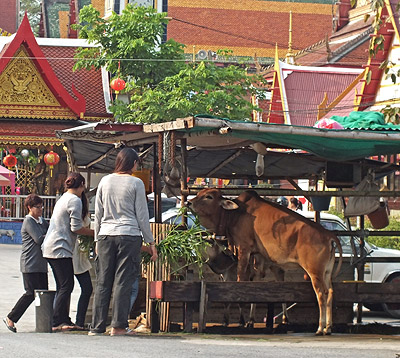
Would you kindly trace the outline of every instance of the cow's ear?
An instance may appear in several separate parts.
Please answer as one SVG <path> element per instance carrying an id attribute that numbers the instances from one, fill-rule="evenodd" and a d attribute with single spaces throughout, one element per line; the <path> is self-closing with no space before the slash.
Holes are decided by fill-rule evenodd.
<path id="1" fill-rule="evenodd" d="M 239 207 L 236 203 L 231 200 L 226 199 L 222 199 L 221 201 L 221 205 L 224 209 L 229 210 L 234 210 L 238 208 Z"/>

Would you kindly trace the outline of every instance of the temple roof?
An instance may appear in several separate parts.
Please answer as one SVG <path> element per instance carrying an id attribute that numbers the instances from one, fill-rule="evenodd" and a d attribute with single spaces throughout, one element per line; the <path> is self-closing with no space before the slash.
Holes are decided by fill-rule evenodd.
<path id="1" fill-rule="evenodd" d="M 194 45 L 196 54 L 201 49 L 215 51 L 219 49 L 232 49 L 235 56 L 249 56 L 253 57 L 256 53 L 261 62 L 263 58 L 269 58 L 269 63 L 274 58 L 275 42 L 282 49 L 279 57 L 284 57 L 287 47 L 289 35 L 289 11 L 293 13 L 293 49 L 299 50 L 309 46 L 329 34 L 332 28 L 332 2 L 327 0 L 309 1 L 296 1 L 286 2 L 282 1 L 228 0 L 223 1 L 217 0 L 200 1 L 184 0 L 168 0 L 168 16 L 173 17 L 168 25 L 167 36 L 186 45 L 185 52 L 192 54 Z"/>
<path id="2" fill-rule="evenodd" d="M 8 33 L 13 33 L 16 31 L 17 27 L 17 0 L 0 0 L 0 7 L 1 11 L 0 22 L 0 34 L 4 31 Z"/>
<path id="3" fill-rule="evenodd" d="M 362 69 L 343 68 L 333 67 L 316 67 L 291 65 L 278 61 L 275 65 L 275 71 L 276 75 L 274 78 L 270 111 L 263 114 L 263 121 L 274 123 L 279 123 L 303 126 L 313 126 L 317 120 L 318 110 L 318 106 L 326 99 L 327 103 L 333 102 L 347 88 L 351 85 L 354 81 L 363 71 Z M 277 108 L 277 104 L 281 104 L 281 108 Z"/>
<path id="4" fill-rule="evenodd" d="M 73 58 L 75 50 L 79 47 L 89 47 L 85 41 L 74 39 L 53 39 L 39 38 L 35 39 L 26 15 L 17 33 L 13 36 L 0 38 L 0 78 L 2 78 L 2 87 L 5 92 L 2 98 L 0 92 L 0 117 L 36 118 L 49 119 L 73 119 L 84 118 L 88 120 L 97 120 L 111 116 L 106 109 L 110 97 L 107 74 L 101 71 L 87 70 L 73 71 L 74 62 Z M 22 87 L 16 90 L 16 80 Z M 35 82 L 35 91 L 31 88 Z M 15 79 L 19 75 L 22 79 Z M 21 66 L 25 68 L 22 73 Z M 42 100 L 45 96 L 47 100 Z"/>

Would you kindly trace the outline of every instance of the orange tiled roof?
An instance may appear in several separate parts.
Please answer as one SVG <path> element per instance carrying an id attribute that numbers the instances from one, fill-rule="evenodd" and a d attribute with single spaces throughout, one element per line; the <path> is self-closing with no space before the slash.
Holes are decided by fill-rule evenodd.
<path id="1" fill-rule="evenodd" d="M 17 25 L 17 0 L 0 0 L 0 7 L 1 11 L 0 22 L 0 29 L 2 29 L 10 33 L 14 33 L 16 31 Z"/>
<path id="2" fill-rule="evenodd" d="M 74 63 L 73 57 L 77 47 L 53 46 L 40 46 L 49 63 L 59 80 L 69 93 L 73 97 L 72 84 L 74 84 L 78 92 L 84 96 L 86 103 L 86 109 L 85 116 L 94 117 L 110 117 L 107 113 L 105 105 L 102 80 L 101 71 L 89 70 L 72 71 Z"/>
<path id="3" fill-rule="evenodd" d="M 228 48 L 234 50 L 234 55 L 241 56 L 254 56 L 255 51 L 258 57 L 274 57 L 275 46 L 276 42 L 280 50 L 279 56 L 283 57 L 287 52 L 289 33 L 289 10 L 293 15 L 293 30 L 292 34 L 293 48 L 300 50 L 317 42 L 327 34 L 331 32 L 332 22 L 331 5 L 326 4 L 264 1 L 244 0 L 239 2 L 225 1 L 200 1 L 174 0 L 169 3 L 168 14 L 172 19 L 168 26 L 167 36 L 187 45 L 186 52 L 191 53 L 195 44 L 195 51 L 202 49 L 216 50 Z"/>

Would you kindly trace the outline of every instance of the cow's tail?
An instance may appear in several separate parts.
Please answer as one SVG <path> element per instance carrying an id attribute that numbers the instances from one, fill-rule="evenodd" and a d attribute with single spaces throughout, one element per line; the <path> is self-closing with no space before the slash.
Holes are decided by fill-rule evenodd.
<path id="1" fill-rule="evenodd" d="M 339 256 L 339 261 L 335 271 L 333 275 L 332 274 L 332 279 L 336 277 L 339 273 L 341 268 L 343 259 L 343 255 L 342 246 L 339 240 L 336 235 L 333 235 L 332 238 L 332 243 L 336 244 L 337 245 L 332 245 L 333 247 L 333 257 L 335 257 L 335 246 L 338 248 L 340 257 Z"/>

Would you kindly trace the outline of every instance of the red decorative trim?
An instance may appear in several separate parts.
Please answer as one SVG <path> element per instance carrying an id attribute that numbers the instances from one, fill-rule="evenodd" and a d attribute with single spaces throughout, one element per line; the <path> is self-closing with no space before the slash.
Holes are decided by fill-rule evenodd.
<path id="1" fill-rule="evenodd" d="M 394 36 L 394 27 L 392 22 L 394 19 L 391 21 L 389 21 L 381 25 L 376 35 L 383 35 L 385 39 L 384 44 L 384 50 L 380 50 L 373 58 L 369 57 L 369 62 L 367 66 L 371 72 L 371 79 L 369 83 L 365 83 L 365 85 L 361 94 L 361 101 L 359 106 L 359 110 L 362 111 L 371 105 L 371 103 L 375 100 L 378 90 L 380 86 L 384 70 L 379 67 L 381 63 L 388 58 L 388 57 Z M 388 11 L 386 1 L 385 5 L 382 9 L 381 18 L 384 18 L 388 16 Z"/>
<path id="2" fill-rule="evenodd" d="M 31 28 L 26 13 L 22 22 L 14 38 L 8 46 L 0 60 L 0 73 L 3 72 L 6 67 L 21 46 L 24 46 L 27 52 L 42 75 L 42 77 L 46 84 L 53 93 L 63 107 L 68 107 L 79 117 L 86 112 L 86 102 L 83 96 L 72 86 L 73 93 L 77 96 L 77 100 L 74 99 L 63 86 L 52 69 L 39 46 L 37 43 Z"/>

